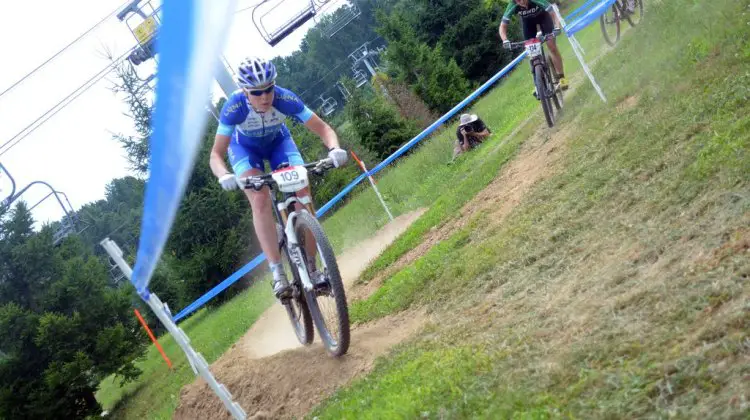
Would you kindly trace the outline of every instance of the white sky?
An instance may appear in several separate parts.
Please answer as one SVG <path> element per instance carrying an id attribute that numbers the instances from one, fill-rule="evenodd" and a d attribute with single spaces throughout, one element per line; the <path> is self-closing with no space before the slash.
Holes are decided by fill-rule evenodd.
<path id="1" fill-rule="evenodd" d="M 112 133 L 134 134 L 132 120 L 123 114 L 128 110 L 121 97 L 115 96 L 110 89 L 113 80 L 112 76 L 101 80 L 1 157 L 0 161 L 15 178 L 18 190 L 36 180 L 46 181 L 59 191 L 66 193 L 75 209 L 104 197 L 104 188 L 111 180 L 128 174 L 127 163 L 119 143 L 112 139 Z M 0 93 L 14 83 L 122 4 L 125 0 L 77 0 L 73 2 L 62 2 L 58 0 L 31 0 L 27 2 L 8 2 L 0 15 L 0 55 Z M 117 57 L 137 42 L 126 25 L 114 16 L 12 90 L 0 97 L 0 145 L 5 142 L 109 64 L 101 53 L 106 47 Z M 307 29 L 315 23 L 313 19 L 272 49 L 262 38 L 251 21 L 252 10 L 236 13 L 224 54 L 233 67 L 246 55 L 257 55 L 269 58 L 280 55 L 287 55 L 297 49 Z M 33 211 L 37 223 L 59 220 L 63 213 L 56 201 L 51 197 Z M 310 0 L 287 0 L 271 18 L 284 19 L 279 10 L 291 14 L 300 11 Z M 50 190 L 35 184 L 22 198 L 31 205 L 45 196 Z M 10 182 L 5 174 L 0 174 L 0 201 L 10 194 Z M 153 69 L 153 59 L 138 68 L 142 77 L 148 76 Z M 255 3 L 260 0 L 237 0 L 237 11 Z M 331 0 L 330 11 L 345 3 L 340 0 Z M 132 23 L 137 25 L 139 21 L 134 17 Z"/>

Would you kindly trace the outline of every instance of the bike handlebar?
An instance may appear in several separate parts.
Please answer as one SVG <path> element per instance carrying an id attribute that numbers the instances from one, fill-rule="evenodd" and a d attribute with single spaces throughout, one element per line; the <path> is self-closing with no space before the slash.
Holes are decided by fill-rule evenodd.
<path id="1" fill-rule="evenodd" d="M 244 189 L 253 189 L 259 192 L 264 186 L 268 185 L 270 187 L 276 184 L 272 177 L 272 173 L 267 173 L 267 174 L 237 178 L 237 182 L 240 187 Z M 296 166 L 303 166 L 315 175 L 321 175 L 328 170 L 334 168 L 334 164 L 332 158 L 327 158 L 318 161 Z"/>
<path id="2" fill-rule="evenodd" d="M 558 37 L 556 32 L 553 32 L 548 34 L 535 37 L 538 40 L 543 43 L 547 42 L 550 38 L 551 39 Z M 525 45 L 528 40 L 523 40 L 525 41 L 517 42 L 512 42 L 510 45 L 511 50 L 515 49 L 525 49 Z"/>

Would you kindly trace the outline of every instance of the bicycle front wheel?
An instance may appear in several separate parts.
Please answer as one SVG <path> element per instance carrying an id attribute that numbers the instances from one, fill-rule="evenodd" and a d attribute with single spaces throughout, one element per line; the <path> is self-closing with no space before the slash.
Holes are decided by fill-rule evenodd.
<path id="1" fill-rule="evenodd" d="M 554 126 L 554 118 L 553 111 L 550 99 L 551 92 L 549 92 L 547 81 L 544 73 L 544 69 L 542 65 L 536 65 L 534 68 L 534 80 L 539 98 L 541 102 L 543 111 L 548 125 L 550 128 Z"/>
<path id="2" fill-rule="evenodd" d="M 614 46 L 620 38 L 620 19 L 617 4 L 613 4 L 612 7 L 600 16 L 600 26 L 605 40 L 610 46 Z"/>
<path id="3" fill-rule="evenodd" d="M 286 245 L 281 248 L 281 253 L 282 263 L 288 279 L 291 279 L 292 297 L 281 302 L 286 310 L 299 342 L 304 345 L 310 345 L 313 341 L 314 335 L 312 318 L 304 295 L 302 285 L 297 271 L 291 262 Z"/>
<path id="4" fill-rule="evenodd" d="M 314 290 L 304 292 L 309 310 L 319 335 L 331 356 L 341 356 L 347 352 L 350 344 L 350 323 L 347 303 L 343 284 L 334 253 L 329 241 L 320 224 L 310 213 L 302 211 L 295 220 L 295 230 L 302 252 L 308 261 L 307 250 L 311 245 L 304 242 L 314 238 L 316 252 L 315 261 L 315 268 L 322 277 L 322 281 L 318 281 Z"/>
<path id="5" fill-rule="evenodd" d="M 562 89 L 558 85 L 559 81 L 556 75 L 557 74 L 551 58 L 548 54 L 546 57 L 547 67 L 547 73 L 549 80 L 551 80 L 552 87 L 551 88 L 553 93 L 551 98 L 553 103 L 555 107 L 555 112 L 560 113 L 562 109 L 563 105 L 563 96 Z"/>

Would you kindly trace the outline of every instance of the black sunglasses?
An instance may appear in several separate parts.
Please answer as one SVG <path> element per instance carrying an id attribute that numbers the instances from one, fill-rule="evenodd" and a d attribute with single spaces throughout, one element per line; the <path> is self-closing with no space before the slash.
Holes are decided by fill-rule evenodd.
<path id="1" fill-rule="evenodd" d="M 251 95 L 256 96 L 261 96 L 265 94 L 271 93 L 274 89 L 275 85 L 271 85 L 263 89 L 249 89 L 247 90 Z"/>

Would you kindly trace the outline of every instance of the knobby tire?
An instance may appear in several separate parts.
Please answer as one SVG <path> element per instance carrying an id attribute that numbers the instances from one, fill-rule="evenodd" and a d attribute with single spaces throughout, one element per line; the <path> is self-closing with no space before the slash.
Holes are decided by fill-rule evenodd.
<path id="1" fill-rule="evenodd" d="M 543 111 L 548 125 L 550 128 L 554 126 L 554 117 L 552 107 L 548 93 L 547 85 L 546 83 L 543 65 L 536 65 L 534 69 L 534 80 L 539 98 L 541 102 Z"/>
<path id="2" fill-rule="evenodd" d="M 347 303 L 343 284 L 333 249 L 319 222 L 308 212 L 302 211 L 295 220 L 295 229 L 298 238 L 303 239 L 305 230 L 310 230 L 317 244 L 318 251 L 328 270 L 328 279 L 335 303 L 336 313 L 336 321 L 338 325 L 338 337 L 333 337 L 327 325 L 318 303 L 317 296 L 315 291 L 305 293 L 309 310 L 320 337 L 330 354 L 337 357 L 347 353 L 350 343 L 350 323 Z"/>
<path id="3" fill-rule="evenodd" d="M 601 30 L 603 34 L 605 40 L 610 46 L 614 46 L 618 42 L 620 38 L 620 22 L 618 6 L 617 2 L 611 7 L 612 22 L 610 23 L 607 22 L 607 16 L 610 14 L 606 12 L 600 16 L 600 22 Z M 616 34 L 614 40 L 610 35 L 607 30 L 609 25 L 614 25 Z"/>
<path id="4" fill-rule="evenodd" d="M 314 338 L 313 321 L 308 307 L 299 275 L 295 267 L 291 265 L 291 260 L 289 256 L 287 248 L 285 244 L 281 249 L 282 262 L 284 266 L 287 273 L 291 272 L 293 277 L 292 286 L 295 294 L 289 299 L 282 302 L 286 310 L 291 322 L 296 335 L 301 344 L 308 345 L 312 343 Z M 286 270 L 288 266 L 289 270 Z"/>

